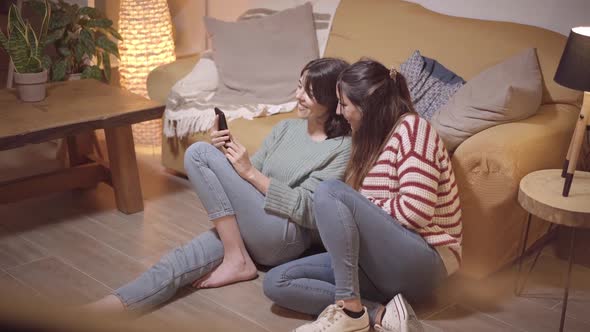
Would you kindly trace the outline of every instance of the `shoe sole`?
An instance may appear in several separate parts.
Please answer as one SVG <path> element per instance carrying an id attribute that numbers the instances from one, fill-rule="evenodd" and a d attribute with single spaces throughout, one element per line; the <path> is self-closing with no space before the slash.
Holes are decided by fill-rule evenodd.
<path id="1" fill-rule="evenodd" d="M 406 316 L 405 325 L 403 321 L 400 327 L 401 327 L 401 332 L 422 332 L 424 331 L 423 327 L 421 323 L 418 319 L 413 309 L 405 299 L 402 295 L 399 295 L 394 298 L 404 310 L 404 315 Z"/>

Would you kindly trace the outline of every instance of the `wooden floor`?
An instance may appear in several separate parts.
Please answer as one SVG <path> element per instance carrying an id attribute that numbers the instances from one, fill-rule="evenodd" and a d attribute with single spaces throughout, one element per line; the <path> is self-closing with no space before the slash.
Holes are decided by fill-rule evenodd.
<path id="1" fill-rule="evenodd" d="M 140 150 L 138 156 L 146 211 L 132 215 L 124 215 L 116 210 L 112 191 L 106 184 L 87 191 L 56 194 L 0 207 L 0 286 L 19 290 L 36 301 L 44 301 L 64 306 L 77 306 L 100 298 L 135 277 L 167 251 L 189 240 L 210 227 L 203 209 L 187 180 L 165 172 L 160 164 L 157 150 L 148 148 Z M 559 324 L 563 279 L 567 263 L 557 258 L 552 247 L 547 247 L 527 284 L 525 297 L 513 296 L 514 268 L 506 269 L 483 281 L 466 280 L 456 277 L 449 280 L 428 303 L 416 303 L 415 308 L 429 331 L 557 331 Z M 311 318 L 275 307 L 262 294 L 262 276 L 255 280 L 219 289 L 194 291 L 188 289 L 162 308 L 139 319 L 138 323 L 187 326 L 197 331 L 287 331 Z M 575 264 L 566 327 L 566 331 L 590 331 L 590 268 Z M 15 168 L 5 152 L 0 155 L 0 175 L 7 166 L 14 172 Z M 42 157 L 51 156 L 46 145 L 35 145 L 28 149 L 42 151 Z"/>

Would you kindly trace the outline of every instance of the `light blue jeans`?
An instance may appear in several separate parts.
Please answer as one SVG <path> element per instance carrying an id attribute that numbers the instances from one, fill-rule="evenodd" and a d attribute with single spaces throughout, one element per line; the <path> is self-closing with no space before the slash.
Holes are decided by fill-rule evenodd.
<path id="1" fill-rule="evenodd" d="M 385 303 L 401 292 L 409 300 L 414 301 L 430 294 L 447 275 L 443 262 L 438 253 L 418 234 L 405 228 L 388 214 L 352 188 L 340 181 L 329 180 L 320 184 L 314 195 L 314 211 L 318 228 L 323 242 L 328 252 L 300 259 L 275 267 L 267 273 L 264 282 L 264 293 L 278 305 L 300 312 L 317 315 L 326 307 L 338 300 L 362 297 L 363 303 L 369 310 L 369 314 L 372 320 L 379 303 Z"/>
<path id="2" fill-rule="evenodd" d="M 208 213 L 210 221 L 224 216 L 235 215 L 243 240 L 250 255 L 255 262 L 263 265 L 274 266 L 298 258 L 311 244 L 311 231 L 297 225 L 286 218 L 267 213 L 264 209 L 264 195 L 248 182 L 240 177 L 222 152 L 208 143 L 198 142 L 188 148 L 185 155 L 185 168 L 192 185 Z M 210 272 L 223 261 L 223 245 L 214 229 L 199 235 L 188 243 L 175 249 L 163 256 L 161 260 L 133 281 L 118 289 L 114 293 L 129 310 L 145 311 L 153 308 L 171 298 L 179 288 L 188 285 Z"/>

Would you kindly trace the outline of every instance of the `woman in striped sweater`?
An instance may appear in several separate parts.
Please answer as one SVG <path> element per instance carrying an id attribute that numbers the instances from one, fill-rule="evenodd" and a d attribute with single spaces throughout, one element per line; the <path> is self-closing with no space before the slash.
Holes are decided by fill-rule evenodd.
<path id="1" fill-rule="evenodd" d="M 342 73 L 338 85 L 340 104 L 339 110 L 349 122 L 353 131 L 351 158 L 346 171 L 346 184 L 335 179 L 321 184 L 314 194 L 314 211 L 319 231 L 328 253 L 307 257 L 276 267 L 267 274 L 264 285 L 266 295 L 280 305 L 294 310 L 311 314 L 320 314 L 316 321 L 302 326 L 295 331 L 368 331 L 371 323 L 379 331 L 420 331 L 422 327 L 402 295 L 415 300 L 431 293 L 440 281 L 457 270 L 461 260 L 461 241 L 462 235 L 461 212 L 457 188 L 449 156 L 441 140 L 429 123 L 414 112 L 405 78 L 394 69 L 389 70 L 378 62 L 366 60 L 357 62 Z"/>

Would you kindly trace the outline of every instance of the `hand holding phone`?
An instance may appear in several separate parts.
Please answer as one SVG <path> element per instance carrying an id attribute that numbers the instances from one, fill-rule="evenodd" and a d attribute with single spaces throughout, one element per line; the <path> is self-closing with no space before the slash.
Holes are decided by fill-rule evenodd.
<path id="1" fill-rule="evenodd" d="M 223 112 L 219 108 L 215 107 L 214 109 L 217 117 L 217 128 L 214 127 L 211 133 L 211 142 L 214 146 L 218 148 L 225 147 L 227 143 L 231 141 L 231 137 L 228 130 L 227 121 Z"/>

